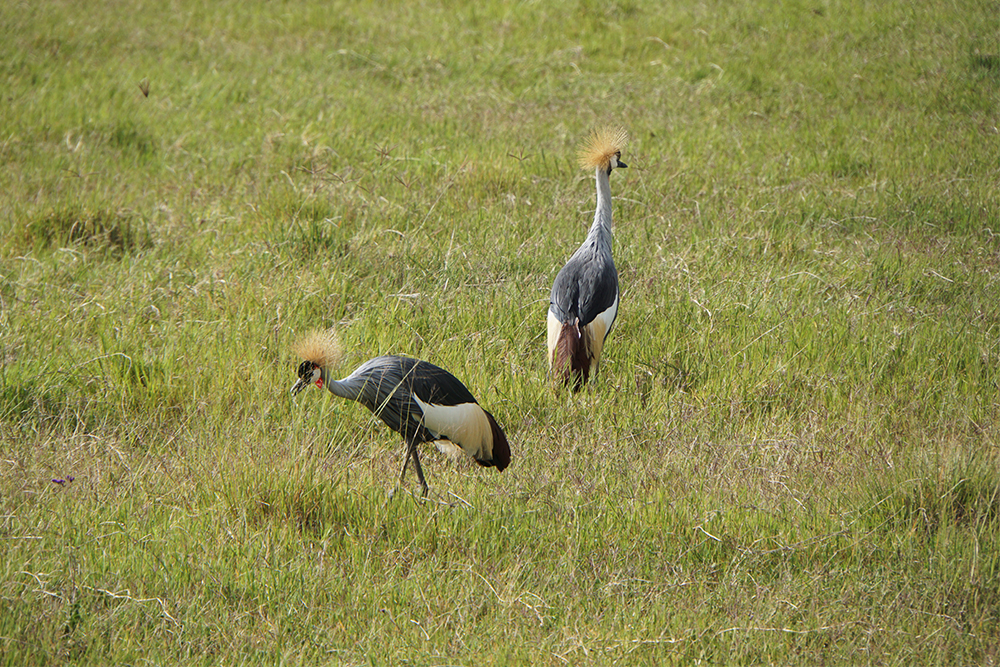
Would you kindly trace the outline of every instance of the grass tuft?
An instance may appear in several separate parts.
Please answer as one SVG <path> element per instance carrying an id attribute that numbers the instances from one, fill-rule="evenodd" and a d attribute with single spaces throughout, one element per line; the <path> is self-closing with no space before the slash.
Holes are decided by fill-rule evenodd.
<path id="1" fill-rule="evenodd" d="M 912 479 L 899 481 L 897 475 L 889 478 L 899 485 L 895 488 L 886 488 L 883 483 L 876 487 L 876 495 L 880 495 L 878 507 L 879 515 L 903 529 L 909 529 L 930 539 L 940 531 L 971 531 L 975 534 L 996 530 L 1000 512 L 1000 472 L 993 461 L 978 457 L 969 461 L 959 461 L 931 469 Z"/>
<path id="2" fill-rule="evenodd" d="M 52 209 L 38 218 L 26 223 L 19 242 L 25 247 L 40 250 L 69 245 L 80 245 L 96 251 L 105 251 L 115 255 L 132 253 L 154 247 L 149 227 L 133 214 L 103 209 L 91 209 L 69 206 Z"/>
<path id="3" fill-rule="evenodd" d="M 124 155 L 133 156 L 139 160 L 147 160 L 156 153 L 155 139 L 149 131 L 132 120 L 122 120 L 113 124 L 107 131 L 107 140 L 110 146 L 121 151 Z"/>

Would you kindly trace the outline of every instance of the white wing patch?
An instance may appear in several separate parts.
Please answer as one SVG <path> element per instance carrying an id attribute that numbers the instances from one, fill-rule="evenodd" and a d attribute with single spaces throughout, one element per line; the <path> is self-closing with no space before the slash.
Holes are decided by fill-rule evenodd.
<path id="1" fill-rule="evenodd" d="M 596 372 L 599 363 L 603 348 L 603 344 L 615 321 L 619 302 L 617 294 L 613 303 L 608 309 L 601 313 L 588 325 L 589 335 L 588 339 L 589 347 L 588 354 L 594 362 L 594 367 L 593 371 Z"/>
<path id="2" fill-rule="evenodd" d="M 433 443 L 439 451 L 451 460 L 456 461 L 464 456 L 464 451 L 457 445 L 456 445 L 449 440 L 437 439 Z"/>
<path id="3" fill-rule="evenodd" d="M 547 318 L 547 338 L 548 358 L 550 370 L 554 362 L 557 340 L 563 324 L 550 309 Z"/>
<path id="4" fill-rule="evenodd" d="M 462 448 L 467 454 L 477 459 L 488 460 L 492 458 L 492 431 L 489 421 L 481 407 L 475 403 L 467 403 L 454 406 L 448 406 L 425 403 L 414 394 L 413 398 L 423 411 L 423 423 L 426 428 L 436 434 L 442 439 L 448 440 Z"/>

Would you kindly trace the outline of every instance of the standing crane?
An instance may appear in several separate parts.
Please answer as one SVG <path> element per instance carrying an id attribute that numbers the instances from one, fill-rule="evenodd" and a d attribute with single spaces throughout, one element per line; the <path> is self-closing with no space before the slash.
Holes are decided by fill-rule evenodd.
<path id="1" fill-rule="evenodd" d="M 462 450 L 480 465 L 502 471 L 510 464 L 510 449 L 506 436 L 492 415 L 480 406 L 467 388 L 448 371 L 422 360 L 399 356 L 380 356 L 363 363 L 348 376 L 340 380 L 333 379 L 331 368 L 340 358 L 339 346 L 330 334 L 317 332 L 309 335 L 295 347 L 303 360 L 297 370 L 298 380 L 290 390 L 294 396 L 310 385 L 327 388 L 334 395 L 361 403 L 393 430 L 402 436 L 407 447 L 399 482 L 403 482 L 411 458 L 424 496 L 428 490 L 420 462 L 417 445 L 424 442 L 448 441 Z"/>
<path id="2" fill-rule="evenodd" d="M 579 152 L 579 162 L 582 167 L 595 170 L 597 201 L 595 219 L 583 243 L 558 273 L 551 290 L 547 322 L 547 345 L 550 370 L 566 384 L 572 384 L 574 392 L 580 390 L 592 372 L 596 375 L 604 343 L 615 321 L 619 304 L 618 275 L 612 259 L 612 206 L 609 176 L 614 169 L 628 167 L 619 158 L 628 138 L 627 132 L 620 127 L 595 132 Z"/>

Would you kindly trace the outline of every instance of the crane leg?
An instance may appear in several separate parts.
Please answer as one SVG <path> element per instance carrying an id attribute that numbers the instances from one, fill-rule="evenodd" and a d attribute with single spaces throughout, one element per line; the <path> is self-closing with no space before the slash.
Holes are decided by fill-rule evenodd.
<path id="1" fill-rule="evenodd" d="M 413 444 L 412 455 L 417 476 L 422 489 L 422 496 L 426 498 L 428 491 L 428 486 L 425 480 L 418 454 L 416 443 Z"/>
<path id="2" fill-rule="evenodd" d="M 405 478 L 406 471 L 411 457 L 415 448 L 413 444 L 409 443 L 406 443 L 407 446 L 403 464 L 399 480 L 398 485 L 402 485 Z"/>
<path id="3" fill-rule="evenodd" d="M 412 458 L 422 492 L 422 496 L 426 496 L 428 492 L 428 487 L 422 469 L 417 448 L 417 441 L 407 442 L 407 448 L 405 457 L 399 480 L 399 485 L 402 485 L 405 478 L 406 471 L 410 460 Z"/>

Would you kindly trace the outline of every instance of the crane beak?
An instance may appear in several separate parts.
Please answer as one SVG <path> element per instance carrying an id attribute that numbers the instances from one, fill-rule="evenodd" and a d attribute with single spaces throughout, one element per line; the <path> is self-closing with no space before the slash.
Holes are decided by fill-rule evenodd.
<path id="1" fill-rule="evenodd" d="M 619 160 L 617 163 L 617 167 L 620 168 L 627 168 L 627 164 Z"/>
<path id="2" fill-rule="evenodd" d="M 291 388 L 291 393 L 294 397 L 296 395 L 312 383 L 308 380 L 300 378 Z"/>

